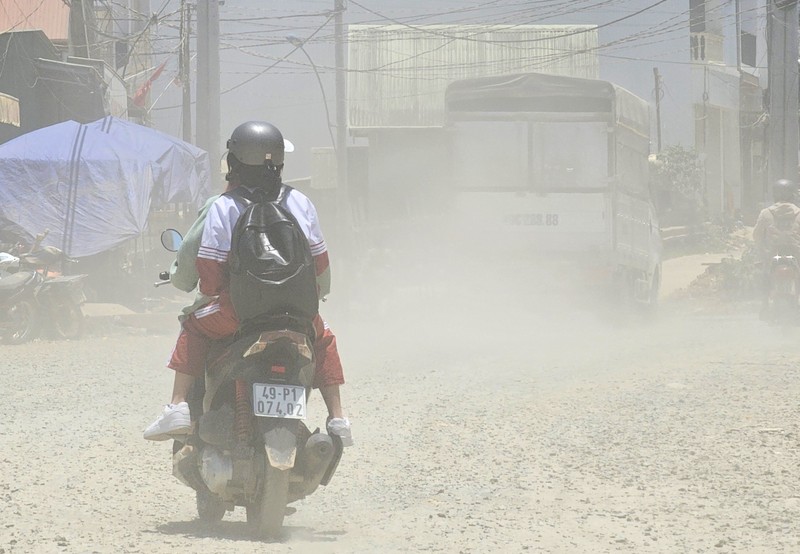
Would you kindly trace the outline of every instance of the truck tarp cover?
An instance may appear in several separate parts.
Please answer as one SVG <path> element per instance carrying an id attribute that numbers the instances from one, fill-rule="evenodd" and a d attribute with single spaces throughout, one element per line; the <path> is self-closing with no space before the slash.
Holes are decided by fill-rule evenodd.
<path id="1" fill-rule="evenodd" d="M 151 207 L 173 202 L 184 202 L 199 206 L 211 192 L 208 154 L 193 146 L 154 130 L 122 120 L 108 117 L 86 125 L 68 121 L 25 134 L 0 146 L 0 219 L 4 220 L 0 226 L 24 231 L 29 239 L 48 229 L 49 233 L 43 244 L 59 247 L 71 257 L 85 257 L 111 249 L 132 238 L 139 237 L 146 228 Z"/>
<path id="2" fill-rule="evenodd" d="M 447 113 L 460 112 L 481 113 L 540 112 L 575 113 L 588 112 L 615 113 L 618 120 L 626 122 L 642 132 L 649 133 L 649 114 L 647 102 L 637 97 L 625 89 L 606 81 L 534 73 L 456 80 L 448 86 L 446 93 Z"/>

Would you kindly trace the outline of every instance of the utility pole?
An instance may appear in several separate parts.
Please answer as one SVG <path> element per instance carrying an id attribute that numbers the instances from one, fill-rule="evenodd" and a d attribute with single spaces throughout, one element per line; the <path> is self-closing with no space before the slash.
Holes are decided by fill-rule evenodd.
<path id="1" fill-rule="evenodd" d="M 129 30 L 131 35 L 136 37 L 129 47 L 131 50 L 128 54 L 128 61 L 133 63 L 133 69 L 132 73 L 137 73 L 150 66 L 149 52 L 150 34 L 147 30 L 151 13 L 151 9 L 150 0 L 128 0 L 129 8 L 132 12 Z M 126 71 L 128 66 L 126 62 Z"/>
<path id="2" fill-rule="evenodd" d="M 70 4 L 69 13 L 69 25 L 68 38 L 70 55 L 85 58 L 91 58 L 94 45 L 95 45 L 95 35 L 94 8 L 92 3 L 87 4 L 87 0 L 75 0 Z"/>
<path id="3" fill-rule="evenodd" d="M 349 201 L 347 139 L 347 107 L 345 61 L 345 42 L 343 17 L 345 9 L 344 0 L 334 0 L 335 20 L 335 62 L 336 72 L 335 79 L 336 101 L 336 128 L 337 132 L 336 145 L 337 171 L 337 213 L 339 236 L 339 240 L 345 251 L 349 243 L 348 238 L 351 209 Z"/>
<path id="4" fill-rule="evenodd" d="M 657 152 L 660 153 L 662 149 L 662 138 L 661 115 L 661 97 L 662 99 L 661 77 L 657 67 L 653 68 L 655 83 L 655 90 L 656 116 L 657 138 Z"/>
<path id="5" fill-rule="evenodd" d="M 183 140 L 190 143 L 192 142 L 191 88 L 191 68 L 190 47 L 191 25 L 191 15 L 190 6 L 186 0 L 181 0 L 181 45 L 180 68 L 180 78 L 182 85 L 182 132 Z M 215 167 L 212 162 L 212 168 Z"/>
<path id="6" fill-rule="evenodd" d="M 798 181 L 798 151 L 800 127 L 798 121 L 798 8 L 796 0 L 769 0 L 767 24 L 768 44 L 769 135 L 768 176 L 770 183 L 782 178 Z"/>
<path id="7" fill-rule="evenodd" d="M 198 58 L 197 77 L 197 98 L 196 109 L 197 145 L 208 152 L 212 169 L 218 167 L 221 155 L 220 132 L 220 93 L 219 42 L 219 0 L 199 0 L 197 4 L 197 54 Z"/>

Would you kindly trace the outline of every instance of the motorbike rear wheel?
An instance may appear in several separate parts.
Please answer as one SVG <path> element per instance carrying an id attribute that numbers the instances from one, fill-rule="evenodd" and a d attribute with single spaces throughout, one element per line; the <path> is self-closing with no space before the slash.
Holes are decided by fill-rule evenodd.
<path id="1" fill-rule="evenodd" d="M 33 339 L 37 334 L 39 323 L 38 313 L 35 305 L 29 300 L 20 300 L 9 308 L 7 312 L 7 317 L 9 325 L 2 337 L 3 341 L 9 344 L 20 344 Z"/>
<path id="2" fill-rule="evenodd" d="M 216 523 L 222 520 L 226 511 L 225 505 L 217 496 L 205 491 L 196 491 L 196 503 L 199 519 L 203 522 L 209 524 Z"/>
<path id="3" fill-rule="evenodd" d="M 247 521 L 256 536 L 262 539 L 273 539 L 280 536 L 288 501 L 289 477 L 289 471 L 277 469 L 267 464 L 264 476 L 264 481 L 260 495 L 256 503 L 246 506 Z"/>
<path id="4" fill-rule="evenodd" d="M 773 319 L 775 324 L 782 325 L 791 325 L 796 323 L 798 318 L 798 309 L 797 298 L 793 294 L 783 293 L 775 296 L 772 303 Z"/>
<path id="5" fill-rule="evenodd" d="M 69 303 L 58 307 L 53 312 L 52 325 L 53 331 L 57 338 L 72 340 L 78 339 L 83 334 L 85 318 L 80 306 L 73 303 Z"/>

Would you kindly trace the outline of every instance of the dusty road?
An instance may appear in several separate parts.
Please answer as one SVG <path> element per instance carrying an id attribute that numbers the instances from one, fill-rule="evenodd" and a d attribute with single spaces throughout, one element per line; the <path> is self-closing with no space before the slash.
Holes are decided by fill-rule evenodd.
<path id="1" fill-rule="evenodd" d="M 800 552 L 799 418 L 800 390 L 800 332 L 776 333 L 751 316 L 699 317 L 666 306 L 661 317 L 650 325 L 638 320 L 609 325 L 587 311 L 521 310 L 513 320 L 478 310 L 406 320 L 388 316 L 380 321 L 359 313 L 329 317 L 339 336 L 348 378 L 344 401 L 354 424 L 356 446 L 348 450 L 335 480 L 299 505 L 298 513 L 288 518 L 285 540 L 267 546 L 249 540 L 242 511 L 229 514 L 218 527 L 204 528 L 195 521 L 193 494 L 170 475 L 170 445 L 143 441 L 140 433 L 166 400 L 172 373 L 162 368 L 173 343 L 172 329 L 156 336 L 120 331 L 75 342 L 41 342 L 0 349 L 0 553 L 171 552 L 566 552 Z M 454 316 L 466 322 L 452 333 L 441 333 L 442 323 Z M 324 418 L 317 398 L 316 413 L 319 425 Z"/>

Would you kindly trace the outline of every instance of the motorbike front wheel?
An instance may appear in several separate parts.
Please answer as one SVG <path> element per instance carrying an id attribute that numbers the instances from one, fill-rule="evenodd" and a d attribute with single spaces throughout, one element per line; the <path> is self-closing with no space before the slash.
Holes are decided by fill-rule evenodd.
<path id="1" fill-rule="evenodd" d="M 254 504 L 246 506 L 246 514 L 248 523 L 258 538 L 266 539 L 279 537 L 282 528 L 288 500 L 289 476 L 289 471 L 277 469 L 267 464 L 264 476 L 264 481 L 259 499 Z"/>
<path id="2" fill-rule="evenodd" d="M 85 319 L 81 308 L 78 304 L 68 303 L 58 307 L 57 309 L 53 310 L 52 319 L 52 328 L 57 338 L 72 340 L 79 339 L 83 332 Z"/>
<path id="3" fill-rule="evenodd" d="M 5 343 L 12 344 L 21 344 L 34 338 L 37 332 L 38 326 L 38 316 L 36 306 L 29 300 L 20 300 L 9 308 L 6 316 L 8 321 L 8 325 L 2 338 Z"/>

